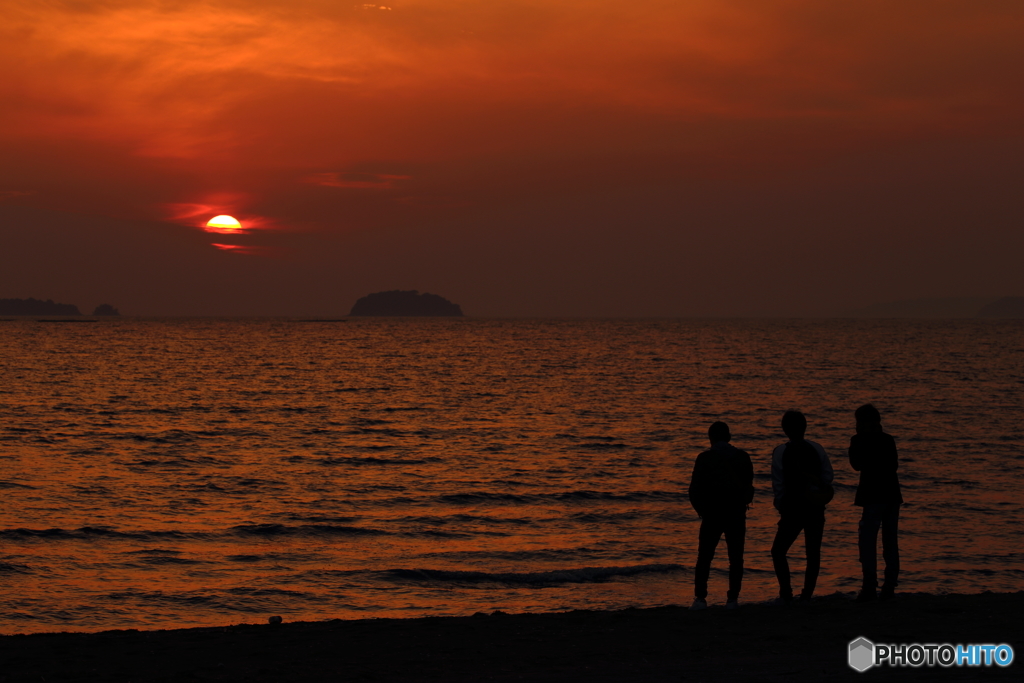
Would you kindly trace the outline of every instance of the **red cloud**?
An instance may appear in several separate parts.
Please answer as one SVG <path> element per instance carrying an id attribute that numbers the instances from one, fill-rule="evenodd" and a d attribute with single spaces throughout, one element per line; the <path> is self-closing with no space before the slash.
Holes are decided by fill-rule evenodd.
<path id="1" fill-rule="evenodd" d="M 412 176 L 404 175 L 376 174 L 363 173 L 326 172 L 308 176 L 305 181 L 312 184 L 324 186 L 351 189 L 394 189 L 396 180 L 409 180 Z"/>

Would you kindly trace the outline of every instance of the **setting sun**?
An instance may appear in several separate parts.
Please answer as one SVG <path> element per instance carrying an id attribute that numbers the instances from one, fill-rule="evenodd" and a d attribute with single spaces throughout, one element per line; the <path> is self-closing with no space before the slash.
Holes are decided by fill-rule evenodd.
<path id="1" fill-rule="evenodd" d="M 241 225 L 238 220 L 228 215 L 219 215 L 207 221 L 207 227 L 220 231 L 233 231 L 241 229 Z"/>

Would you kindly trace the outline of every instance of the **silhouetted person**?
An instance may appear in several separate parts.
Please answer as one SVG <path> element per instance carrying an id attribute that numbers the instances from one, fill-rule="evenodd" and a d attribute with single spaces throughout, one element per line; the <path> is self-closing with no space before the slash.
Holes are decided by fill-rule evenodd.
<path id="1" fill-rule="evenodd" d="M 771 552 L 774 567 L 780 587 L 780 602 L 784 604 L 792 601 L 793 597 L 787 553 L 801 531 L 805 532 L 806 568 L 801 600 L 808 600 L 812 597 L 820 568 L 820 555 L 825 519 L 824 514 L 825 506 L 831 498 L 834 473 L 827 454 L 819 444 L 804 439 L 806 428 L 806 418 L 800 411 L 790 410 L 782 417 L 782 429 L 790 440 L 774 449 L 772 460 L 772 473 L 774 505 L 781 514 Z"/>
<path id="2" fill-rule="evenodd" d="M 882 430 L 880 413 L 872 404 L 865 404 L 855 411 L 856 433 L 851 439 L 849 453 L 851 466 L 861 474 L 854 503 L 863 508 L 858 537 L 859 554 L 863 575 L 863 585 L 858 600 L 867 601 L 876 599 L 877 578 L 876 549 L 878 531 L 881 526 L 885 574 L 880 598 L 886 600 L 893 597 L 899 574 L 898 525 L 899 511 L 903 500 L 897 475 L 898 455 L 894 438 Z"/>
<path id="3" fill-rule="evenodd" d="M 712 448 L 697 455 L 688 492 L 691 504 L 702 519 L 698 542 L 698 555 L 695 571 L 695 599 L 690 609 L 697 610 L 707 608 L 708 581 L 712 559 L 719 541 L 724 533 L 729 559 L 729 585 L 726 608 L 737 608 L 744 567 L 743 562 L 746 522 L 746 511 L 753 498 L 753 469 L 750 457 L 747 453 L 730 445 L 731 436 L 728 426 L 723 422 L 717 421 L 710 426 L 708 433 Z"/>

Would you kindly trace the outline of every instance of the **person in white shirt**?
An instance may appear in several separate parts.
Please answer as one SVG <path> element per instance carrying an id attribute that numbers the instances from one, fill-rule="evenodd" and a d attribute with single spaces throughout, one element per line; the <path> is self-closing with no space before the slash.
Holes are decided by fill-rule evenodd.
<path id="1" fill-rule="evenodd" d="M 774 566 L 780 589 L 779 603 L 790 603 L 793 599 L 787 552 L 802 531 L 805 537 L 806 555 L 806 568 L 800 600 L 811 600 L 820 569 L 820 553 L 825 521 L 824 510 L 833 493 L 832 484 L 834 476 L 832 466 L 825 451 L 818 443 L 804 439 L 807 423 L 802 411 L 790 410 L 782 417 L 782 428 L 790 441 L 775 448 L 772 458 L 772 478 L 775 508 L 781 513 L 778 528 L 771 551 Z"/>

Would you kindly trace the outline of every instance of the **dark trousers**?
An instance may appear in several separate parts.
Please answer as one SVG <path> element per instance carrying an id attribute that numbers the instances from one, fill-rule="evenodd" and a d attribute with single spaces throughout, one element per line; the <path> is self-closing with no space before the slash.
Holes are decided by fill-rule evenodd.
<path id="1" fill-rule="evenodd" d="M 695 596 L 704 599 L 708 593 L 708 581 L 711 563 L 720 539 L 724 533 L 728 552 L 729 564 L 729 588 L 727 594 L 727 601 L 737 600 L 741 587 L 744 568 L 743 561 L 746 524 L 746 509 L 722 513 L 704 514 L 699 531 L 698 556 L 695 571 Z"/>
<path id="2" fill-rule="evenodd" d="M 779 522 L 777 532 L 771 550 L 772 560 L 780 588 L 780 596 L 785 600 L 793 597 L 787 553 L 802 530 L 804 532 L 806 555 L 806 569 L 804 577 L 803 597 L 810 598 L 813 594 L 820 568 L 820 559 L 825 519 L 824 508 L 808 510 L 784 511 Z"/>
<path id="3" fill-rule="evenodd" d="M 858 545 L 865 589 L 872 590 L 877 587 L 877 537 L 880 526 L 882 531 L 883 556 L 885 563 L 884 580 L 886 588 L 893 589 L 897 586 L 900 566 L 898 543 L 898 524 L 900 503 L 892 504 L 869 504 L 864 506 L 859 526 Z"/>

